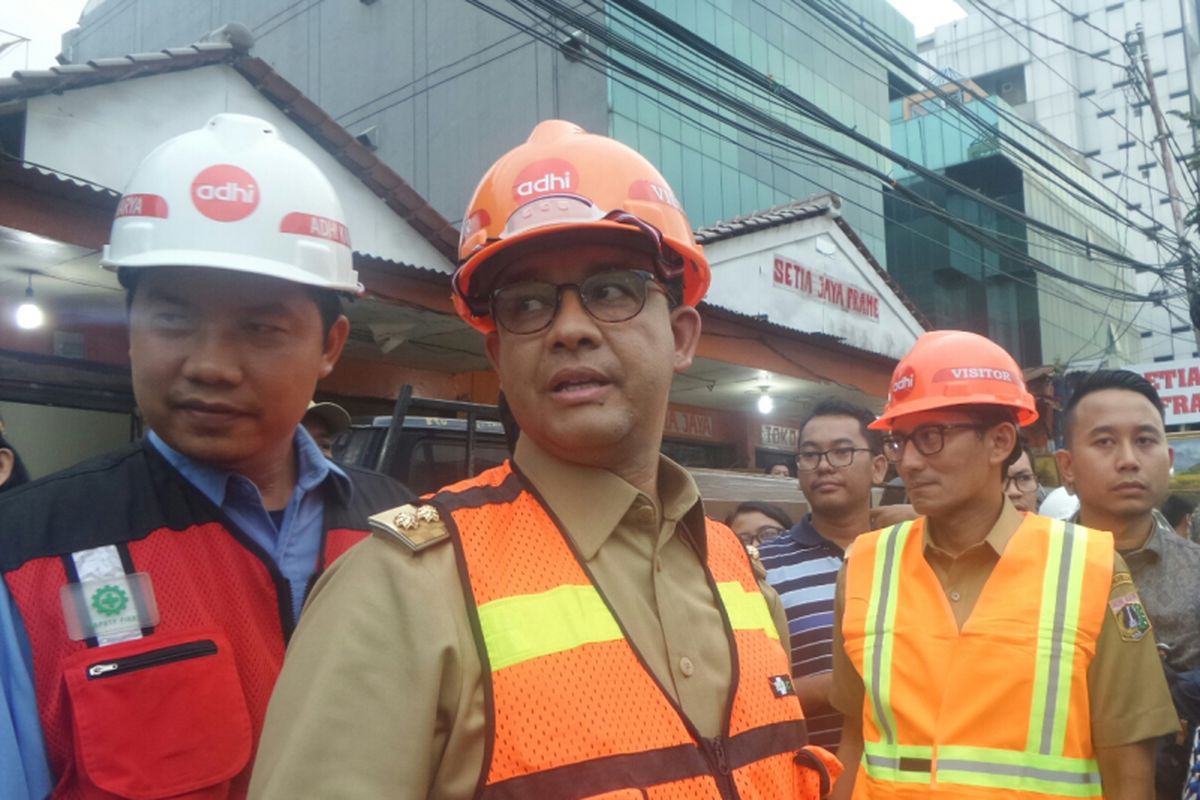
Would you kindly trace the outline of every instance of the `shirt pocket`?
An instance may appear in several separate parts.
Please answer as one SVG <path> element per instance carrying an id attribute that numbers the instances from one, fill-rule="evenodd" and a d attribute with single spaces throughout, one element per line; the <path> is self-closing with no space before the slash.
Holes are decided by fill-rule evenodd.
<path id="1" fill-rule="evenodd" d="M 248 764 L 253 748 L 253 733 L 245 697 L 230 644 L 218 631 L 210 630 L 164 636 L 159 635 L 75 653 L 65 661 L 64 668 L 75 727 L 76 760 L 95 786 L 131 800 L 152 800 L 217 787 L 239 774 Z"/>

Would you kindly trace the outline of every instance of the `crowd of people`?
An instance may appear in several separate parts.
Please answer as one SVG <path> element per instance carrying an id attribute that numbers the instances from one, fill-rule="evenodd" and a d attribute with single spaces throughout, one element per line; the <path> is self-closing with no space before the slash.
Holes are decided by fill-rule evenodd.
<path id="1" fill-rule="evenodd" d="M 1062 409 L 1065 437 L 1056 465 L 1078 506 L 1052 516 L 1022 432 L 1039 414 L 1013 357 L 983 336 L 954 330 L 925 333 L 896 367 L 882 415 L 833 397 L 816 403 L 802 420 L 795 463 L 771 465 L 780 478 L 796 480 L 811 509 L 798 521 L 768 503 L 742 503 L 723 524 L 707 518 L 693 478 L 660 452 L 670 384 L 695 356 L 710 268 L 670 187 L 651 163 L 627 146 L 558 120 L 544 122 L 485 173 L 465 213 L 452 297 L 458 314 L 479 332 L 502 389 L 513 442 L 511 461 L 419 500 L 392 479 L 331 461 L 330 442 L 350 421 L 338 405 L 311 402 L 316 384 L 334 368 L 350 330 L 338 297 L 359 292 L 340 203 L 319 170 L 263 120 L 226 113 L 151 152 L 130 181 L 103 258 L 127 292 L 131 369 L 136 400 L 150 431 L 143 441 L 32 483 L 0 432 L 0 677 L 0 796 L 7 798 L 801 798 L 1195 798 L 1200 782 L 1195 752 L 1200 700 L 1200 546 L 1187 537 L 1192 507 L 1167 501 L 1172 457 L 1157 391 L 1136 373 L 1105 369 L 1084 377 Z M 253 212 L 194 192 L 195 180 L 217 166 L 249 172 L 263 189 Z M 896 474 L 909 503 L 878 508 L 872 494 Z"/>

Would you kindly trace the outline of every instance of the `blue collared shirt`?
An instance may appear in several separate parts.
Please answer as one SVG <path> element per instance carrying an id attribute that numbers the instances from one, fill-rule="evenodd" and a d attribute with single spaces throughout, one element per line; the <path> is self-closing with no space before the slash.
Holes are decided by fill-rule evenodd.
<path id="1" fill-rule="evenodd" d="M 290 585 L 294 623 L 298 618 L 308 583 L 316 570 L 322 538 L 325 503 L 322 486 L 332 481 L 347 498 L 353 487 L 346 473 L 326 458 L 303 427 L 298 425 L 294 438 L 297 466 L 297 481 L 278 526 L 265 507 L 259 490 L 250 480 L 239 474 L 197 462 L 173 449 L 152 431 L 147 438 L 155 449 L 197 489 L 222 511 L 235 526 L 269 555 Z"/>

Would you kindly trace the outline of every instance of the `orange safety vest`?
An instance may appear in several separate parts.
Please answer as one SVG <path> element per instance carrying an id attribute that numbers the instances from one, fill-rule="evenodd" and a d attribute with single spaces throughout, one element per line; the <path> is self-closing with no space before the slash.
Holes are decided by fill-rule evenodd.
<path id="1" fill-rule="evenodd" d="M 488 736 L 478 798 L 600 798 L 616 800 L 639 798 L 817 798 L 839 770 L 836 760 L 818 748 L 809 748 L 801 708 L 790 682 L 789 663 L 743 547 L 729 529 L 709 520 L 707 527 L 707 573 L 722 610 L 733 663 L 733 686 L 721 737 L 703 739 L 646 666 L 570 542 L 523 479 L 507 463 L 436 494 L 428 501 L 440 510 L 455 544 L 484 671 Z"/>
<path id="2" fill-rule="evenodd" d="M 958 799 L 1102 797 L 1102 788 L 1092 746 L 1087 672 L 1103 622 L 1113 574 L 1112 535 L 1030 514 L 1016 531 L 988 579 L 968 620 L 959 631 L 944 589 L 924 557 L 924 518 L 860 536 L 847 560 L 842 628 L 846 652 L 864 681 L 863 750 L 853 798 L 924 798 L 936 795 Z"/>

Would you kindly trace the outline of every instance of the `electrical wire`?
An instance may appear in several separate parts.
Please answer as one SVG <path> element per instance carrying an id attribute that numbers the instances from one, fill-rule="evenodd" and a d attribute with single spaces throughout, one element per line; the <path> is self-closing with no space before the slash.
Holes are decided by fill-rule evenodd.
<path id="1" fill-rule="evenodd" d="M 905 63 L 905 58 L 914 60 L 950 84 L 961 85 L 962 78 L 949 75 L 907 48 L 877 26 L 860 17 L 858 21 L 864 29 L 873 28 L 876 33 L 869 37 L 881 40 L 876 44 L 886 49 L 883 56 L 891 68 L 911 74 L 916 80 L 945 101 L 953 100 L 940 86 L 934 85 Z M 826 7 L 822 3 L 811 0 L 803 5 L 821 10 L 827 21 L 834 26 L 853 34 L 853 27 L 845 20 L 852 12 L 841 0 L 827 0 L 838 8 Z M 1027 128 L 1033 131 L 1031 138 L 1036 140 L 1046 135 L 1044 131 L 1034 128 L 1027 122 L 1001 104 L 983 98 L 983 102 L 1015 126 L 1023 130 Z M 1143 228 L 1127 218 L 1111 213 L 1106 204 L 1102 201 L 1092 204 L 1124 224 L 1131 225 L 1152 240 L 1159 238 L 1153 226 L 1158 222 L 1152 215 L 1140 209 L 1136 212 L 1148 219 L 1151 224 L 1151 229 Z M 970 104 L 958 104 L 959 112 L 971 117 Z M 869 40 L 860 36 L 854 36 L 855 41 L 866 47 L 873 46 Z M 1010 138 L 1008 142 L 1021 150 L 1028 151 L 1023 145 Z M 1112 192 L 1102 181 L 1097 183 L 1107 191 Z M 1091 158 L 1075 150 L 1083 158 Z M 900 58 L 897 53 L 903 54 L 904 58 Z M 990 128 L 996 128 L 984 122 Z M 1003 132 L 996 131 L 1003 137 Z"/>
<path id="2" fill-rule="evenodd" d="M 1123 300 L 1138 301 L 1144 301 L 1144 297 L 1135 293 L 1114 291 L 1111 287 L 1097 285 L 1087 281 L 1082 281 L 1070 275 L 1062 274 L 1046 265 L 1031 260 L 1018 253 L 1007 252 L 1002 243 L 985 240 L 983 243 L 1005 255 L 1013 256 L 1019 260 L 1024 260 L 1035 269 L 1043 271 L 1049 271 L 1052 275 L 1070 283 L 1074 283 L 1095 289 L 1100 292 L 1116 296 Z M 688 98 L 682 97 L 668 87 L 650 80 L 646 76 L 644 71 L 633 70 L 611 59 L 607 59 L 609 64 L 619 70 L 623 69 L 643 82 L 654 86 L 669 96 L 673 97 L 706 113 L 713 114 L 713 107 L 709 105 L 701 105 L 688 102 Z M 735 120 L 724 118 L 722 122 L 752 134 L 759 133 L 758 138 L 762 138 L 760 132 L 740 124 Z M 508 20 L 513 24 L 521 25 L 520 21 L 515 21 L 495 10 L 479 4 L 482 9 L 499 17 Z M 959 222 L 936 208 L 931 208 L 931 212 L 943 216 L 951 226 L 955 226 Z M 590 48 L 602 61 L 605 54 L 597 48 Z M 929 206 L 918 197 L 915 199 L 919 205 Z M 971 237 L 971 231 L 963 231 L 965 235 L 978 240 L 978 236 Z M 617 44 L 611 40 L 604 42 L 610 46 Z M 578 20 L 572 19 L 571 24 L 577 24 Z M 825 157 L 825 151 L 819 154 Z"/>

